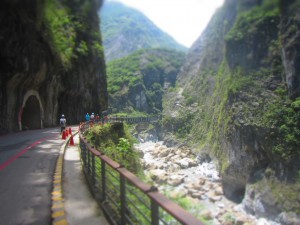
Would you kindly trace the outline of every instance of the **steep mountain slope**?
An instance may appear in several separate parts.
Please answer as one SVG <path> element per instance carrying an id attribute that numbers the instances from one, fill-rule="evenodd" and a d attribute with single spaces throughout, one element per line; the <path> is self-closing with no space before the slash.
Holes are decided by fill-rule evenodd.
<path id="1" fill-rule="evenodd" d="M 103 42 L 105 50 L 105 56 L 107 61 L 124 57 L 140 49 L 153 48 L 164 48 L 185 51 L 188 49 L 178 43 L 170 36 L 161 30 L 147 18 L 144 14 L 134 9 L 117 2 L 109 2 L 105 2 L 99 14 L 101 18 L 101 29 L 103 37 Z"/>
<path id="2" fill-rule="evenodd" d="M 172 50 L 160 49 L 146 49 L 144 50 L 140 50 L 128 56 L 121 59 L 112 61 L 108 63 L 107 68 L 109 99 L 109 104 L 115 111 L 122 112 L 130 112 L 137 111 L 147 113 L 156 113 L 162 111 L 162 97 L 165 90 L 170 87 L 174 87 L 179 70 L 184 61 L 185 53 Z"/>
<path id="3" fill-rule="evenodd" d="M 214 156 L 219 163 L 224 192 L 227 197 L 242 203 L 245 209 L 257 216 L 266 216 L 277 221 L 281 224 L 299 224 L 300 204 L 299 192 L 300 188 L 300 153 L 299 149 L 300 141 L 300 104 L 299 67 L 298 62 L 300 49 L 299 45 L 300 35 L 299 11 L 300 1 L 296 0 L 285 1 L 269 0 L 226 0 L 224 6 L 217 12 L 204 33 L 190 49 L 185 63 L 180 72 L 177 84 L 180 88 L 176 91 L 169 92 L 165 97 L 164 110 L 164 128 L 174 132 L 179 137 L 187 139 L 198 151 Z"/>
<path id="4" fill-rule="evenodd" d="M 76 1 L 60 1 L 56 0 L 34 1 L 13 1 L 5 0 L 0 2 L 0 45 L 1 49 L 0 74 L 0 132 L 38 128 L 57 125 L 60 114 L 64 113 L 69 124 L 76 123 L 83 120 L 83 115 L 88 111 L 100 111 L 106 109 L 107 102 L 106 78 L 103 51 L 99 29 L 99 20 L 97 12 L 102 2 L 98 0 L 91 0 L 80 3 Z"/>

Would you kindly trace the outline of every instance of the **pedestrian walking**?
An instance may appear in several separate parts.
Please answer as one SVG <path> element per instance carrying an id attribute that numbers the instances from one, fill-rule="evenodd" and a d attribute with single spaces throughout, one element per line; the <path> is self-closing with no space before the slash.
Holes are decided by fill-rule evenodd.
<path id="1" fill-rule="evenodd" d="M 92 113 L 90 117 L 91 121 L 94 121 L 95 117 L 94 113 Z"/>
<path id="2" fill-rule="evenodd" d="M 60 124 L 61 129 L 61 133 L 65 130 L 66 126 L 66 119 L 64 115 L 65 114 L 62 114 L 59 122 Z"/>
<path id="3" fill-rule="evenodd" d="M 85 117 L 87 122 L 88 121 L 90 120 L 90 116 L 88 112 Z"/>

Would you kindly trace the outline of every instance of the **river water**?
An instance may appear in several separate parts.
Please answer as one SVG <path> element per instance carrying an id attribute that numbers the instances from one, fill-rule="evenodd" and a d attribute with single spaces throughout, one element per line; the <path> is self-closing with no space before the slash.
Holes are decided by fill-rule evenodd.
<path id="1" fill-rule="evenodd" d="M 229 224 L 233 224 L 264 225 L 279 225 L 279 224 L 264 218 L 256 218 L 252 215 L 248 215 L 243 209 L 242 205 L 237 204 L 227 199 L 224 195 L 219 193 L 217 196 L 209 197 L 213 190 L 222 189 L 221 180 L 215 164 L 212 162 L 206 162 L 198 163 L 196 166 L 184 168 L 179 168 L 175 173 L 176 175 L 184 177 L 183 182 L 177 185 L 156 184 L 159 188 L 160 191 L 175 192 L 190 193 L 190 191 L 187 187 L 188 185 L 201 179 L 204 184 L 202 187 L 202 194 L 199 194 L 195 199 L 194 195 L 193 201 L 198 203 L 204 206 L 204 215 L 210 217 L 213 225 Z M 165 157 L 156 157 L 153 153 L 163 146 L 167 148 L 162 142 L 155 142 L 147 141 L 147 142 L 136 144 L 135 148 L 143 153 L 143 158 L 144 164 L 160 165 L 166 165 L 164 170 L 167 170 L 167 164 L 171 164 L 174 162 L 167 161 Z M 152 169 L 145 169 L 145 174 L 150 173 L 155 167 L 152 166 Z M 169 171 L 168 175 L 171 176 L 175 174 Z M 235 222 L 230 223 L 230 219 Z"/>

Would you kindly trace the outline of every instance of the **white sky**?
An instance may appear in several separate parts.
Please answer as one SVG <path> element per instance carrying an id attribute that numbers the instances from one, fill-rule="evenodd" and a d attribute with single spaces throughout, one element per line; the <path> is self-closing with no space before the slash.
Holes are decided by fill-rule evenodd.
<path id="1" fill-rule="evenodd" d="M 223 4 L 224 0 L 114 0 L 122 3 L 133 8 L 137 9 L 142 12 L 153 22 L 161 29 L 170 35 L 178 42 L 188 47 L 189 47 L 195 42 L 207 25 L 215 11 Z"/>

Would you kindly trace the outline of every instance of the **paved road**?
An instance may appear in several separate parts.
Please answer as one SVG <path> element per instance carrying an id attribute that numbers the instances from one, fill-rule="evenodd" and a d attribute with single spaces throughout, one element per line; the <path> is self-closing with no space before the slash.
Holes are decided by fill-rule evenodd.
<path id="1" fill-rule="evenodd" d="M 64 140 L 61 140 L 59 128 L 46 129 L 26 131 L 7 135 L 0 136 L 0 225 L 47 225 L 51 224 L 51 201 L 52 181 L 56 160 L 61 146 Z"/>

